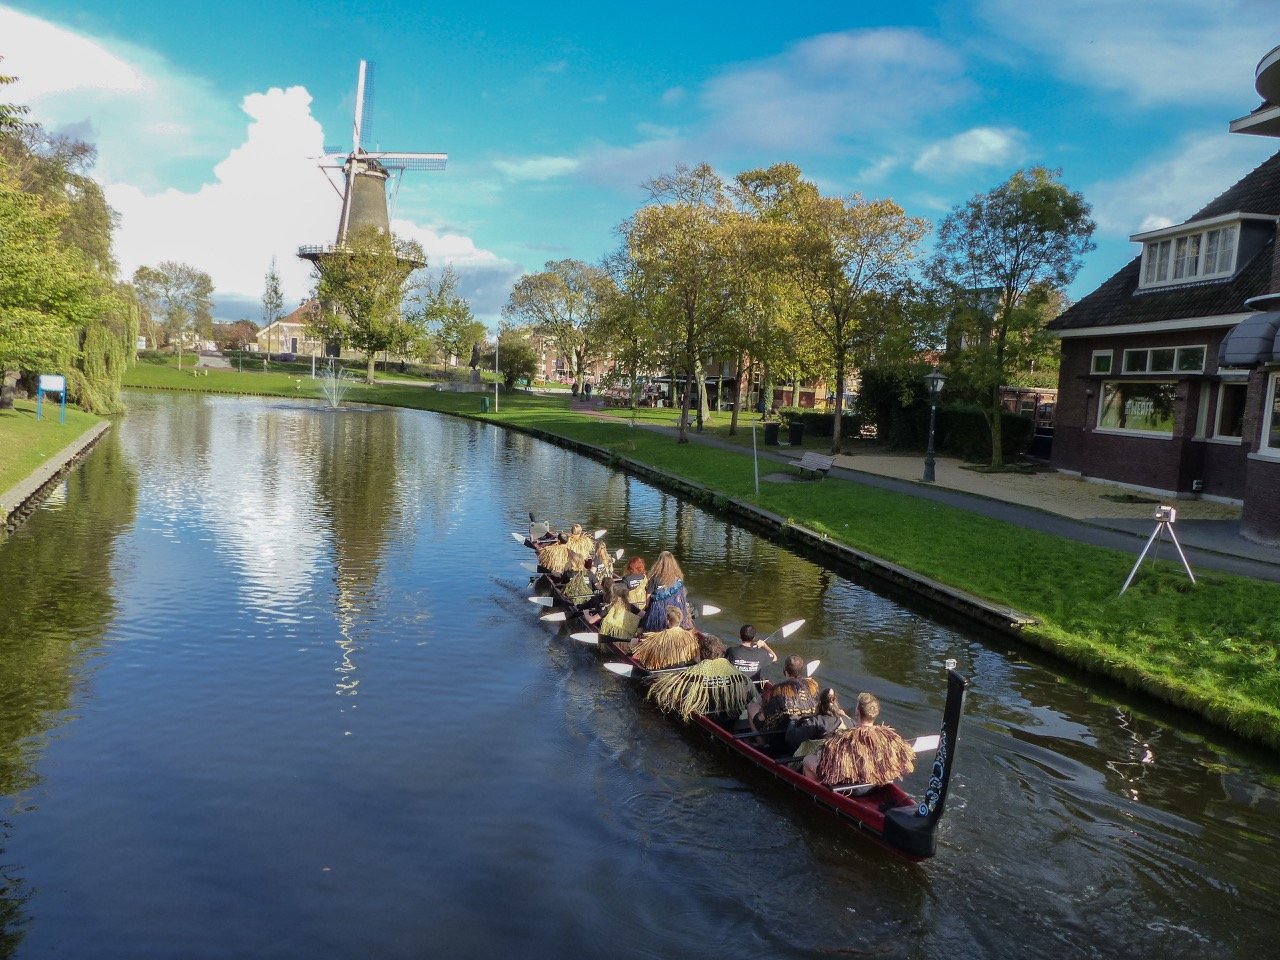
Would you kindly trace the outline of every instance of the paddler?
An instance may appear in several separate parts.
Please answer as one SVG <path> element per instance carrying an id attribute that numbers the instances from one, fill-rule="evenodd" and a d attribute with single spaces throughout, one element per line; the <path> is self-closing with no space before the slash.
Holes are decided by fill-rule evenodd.
<path id="1" fill-rule="evenodd" d="M 641 629 L 648 631 L 660 631 L 667 625 L 669 609 L 678 609 L 681 614 L 681 626 L 687 630 L 693 630 L 693 621 L 689 608 L 682 570 L 670 551 L 661 551 L 650 573 L 647 588 L 649 596 Z"/>
<path id="2" fill-rule="evenodd" d="M 640 612 L 628 599 L 628 593 L 623 583 L 619 582 L 613 586 L 612 598 L 606 609 L 598 628 L 600 636 L 628 642 L 635 638 L 639 628 Z"/>
<path id="3" fill-rule="evenodd" d="M 568 548 L 585 559 L 591 556 L 595 548 L 595 543 L 592 537 L 584 532 L 581 524 L 575 523 L 571 527 L 567 541 Z"/>
<path id="4" fill-rule="evenodd" d="M 790 655 L 784 662 L 785 679 L 777 684 L 765 683 L 760 701 L 754 701 L 748 709 L 748 718 L 753 728 L 761 732 L 783 730 L 793 722 L 810 717 L 817 713 L 819 689 L 817 681 L 805 674 L 806 666 L 803 658 L 797 655 Z"/>
<path id="5" fill-rule="evenodd" d="M 665 629 L 645 634 L 631 644 L 631 655 L 648 670 L 659 670 L 693 664 L 699 660 L 699 640 L 693 630 L 682 627 L 682 613 L 679 607 L 669 607 Z"/>
<path id="6" fill-rule="evenodd" d="M 758 638 L 754 626 L 750 624 L 744 624 L 739 631 L 740 644 L 729 649 L 725 655 L 740 671 L 748 675 L 754 680 L 759 680 L 762 665 L 766 656 L 773 662 L 777 662 L 777 655 L 764 639 Z"/>
<path id="7" fill-rule="evenodd" d="M 561 577 L 569 570 L 572 554 L 567 544 L 568 536 L 561 533 L 554 542 L 549 545 L 538 550 L 538 565 L 549 573 L 556 577 Z"/>
<path id="8" fill-rule="evenodd" d="M 914 770 L 915 755 L 911 745 L 890 727 L 874 723 L 880 712 L 879 702 L 873 694 L 859 693 L 856 713 L 857 723 L 852 729 L 831 734 L 823 743 L 822 749 L 803 758 L 802 772 L 805 776 L 829 786 L 858 785 L 851 793 L 858 795 L 895 780 Z"/>

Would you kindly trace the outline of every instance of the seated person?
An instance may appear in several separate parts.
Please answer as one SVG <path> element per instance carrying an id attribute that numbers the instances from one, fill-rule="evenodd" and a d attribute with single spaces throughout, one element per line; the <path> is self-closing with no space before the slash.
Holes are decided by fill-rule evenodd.
<path id="1" fill-rule="evenodd" d="M 643 635 L 631 644 L 631 655 L 647 670 L 658 670 L 689 665 L 697 662 L 699 653 L 699 641 L 694 631 L 682 627 L 683 611 L 674 607 L 668 610 L 666 629 Z"/>
<path id="2" fill-rule="evenodd" d="M 598 629 L 600 637 L 625 641 L 631 641 L 638 632 L 640 618 L 639 611 L 629 602 L 626 588 L 620 582 L 613 586 L 612 598 L 606 609 Z"/>
<path id="3" fill-rule="evenodd" d="M 794 756 L 807 756 L 821 748 L 823 740 L 854 722 L 841 708 L 836 691 L 830 687 L 822 692 L 819 700 L 818 711 L 814 716 L 795 721 L 787 728 L 785 736 L 788 748 L 794 751 Z"/>
<path id="4" fill-rule="evenodd" d="M 831 787 L 857 785 L 849 794 L 861 795 L 914 771 L 914 752 L 911 745 L 891 728 L 874 724 L 880 711 L 879 702 L 871 693 L 859 693 L 856 715 L 857 722 L 854 728 L 829 735 L 820 750 L 805 757 L 802 768 L 803 775 Z"/>
<path id="5" fill-rule="evenodd" d="M 633 555 L 627 563 L 626 570 L 621 579 L 622 584 L 627 588 L 629 601 L 638 608 L 643 609 L 648 597 L 647 590 L 648 579 L 646 573 L 645 563 L 642 557 Z"/>
<path id="6" fill-rule="evenodd" d="M 595 548 L 595 543 L 592 537 L 584 532 L 581 524 L 575 523 L 571 527 L 567 541 L 569 549 L 585 559 L 591 556 Z"/>
<path id="7" fill-rule="evenodd" d="M 561 577 L 569 570 L 572 554 L 567 544 L 567 538 L 566 534 L 560 534 L 554 542 L 538 550 L 538 565 L 544 570 L 556 577 Z"/>
<path id="8" fill-rule="evenodd" d="M 584 561 L 578 554 L 570 552 L 568 570 L 570 575 L 563 589 L 566 598 L 578 608 L 592 605 L 596 598 L 597 583 L 591 570 L 591 560 Z"/>
<path id="9" fill-rule="evenodd" d="M 761 667 L 766 654 L 773 663 L 778 659 L 776 654 L 763 639 L 757 639 L 755 627 L 749 623 L 740 628 L 740 644 L 729 649 L 724 655 L 741 671 L 747 674 L 754 680 L 759 680 Z"/>
<path id="10" fill-rule="evenodd" d="M 794 721 L 805 719 L 817 713 L 819 689 L 817 681 L 805 675 L 805 662 L 799 655 L 790 655 L 784 664 L 785 679 L 777 684 L 765 684 L 760 701 L 753 701 L 748 710 L 748 718 L 754 730 L 763 731 L 783 730 Z"/>
<path id="11" fill-rule="evenodd" d="M 710 633 L 697 633 L 699 648 L 699 662 L 725 658 L 726 646 L 720 638 Z"/>

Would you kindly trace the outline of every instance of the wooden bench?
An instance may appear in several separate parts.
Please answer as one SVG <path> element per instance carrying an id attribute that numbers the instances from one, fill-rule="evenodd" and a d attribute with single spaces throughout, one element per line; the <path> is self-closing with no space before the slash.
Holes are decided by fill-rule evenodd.
<path id="1" fill-rule="evenodd" d="M 834 456 L 824 455 L 812 452 L 806 452 L 800 460 L 789 461 L 789 465 L 796 467 L 803 471 L 811 472 L 817 478 L 823 477 L 834 465 Z"/>

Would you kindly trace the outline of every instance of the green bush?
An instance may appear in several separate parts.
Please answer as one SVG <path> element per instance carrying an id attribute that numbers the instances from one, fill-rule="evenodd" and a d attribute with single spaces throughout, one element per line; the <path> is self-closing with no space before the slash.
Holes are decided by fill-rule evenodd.
<path id="1" fill-rule="evenodd" d="M 835 417 L 834 412 L 820 411 L 808 408 L 780 408 L 779 415 L 784 425 L 788 426 L 793 422 L 803 422 L 806 436 L 825 437 L 832 437 Z M 860 436 L 864 421 L 863 417 L 853 410 L 847 408 L 842 411 L 841 424 L 841 436 L 846 439 L 856 438 Z"/>
<path id="2" fill-rule="evenodd" d="M 989 461 L 991 457 L 991 432 L 983 410 L 973 406 L 939 406 L 935 434 L 935 448 L 938 453 L 977 462 Z M 923 451 L 928 444 L 929 404 L 920 401 L 907 408 L 899 408 L 899 414 L 890 418 L 889 427 L 881 429 L 880 438 L 890 449 Z M 1032 418 L 1004 411 L 1001 424 L 1002 459 L 1013 459 L 1024 455 L 1034 434 L 1034 422 Z"/>

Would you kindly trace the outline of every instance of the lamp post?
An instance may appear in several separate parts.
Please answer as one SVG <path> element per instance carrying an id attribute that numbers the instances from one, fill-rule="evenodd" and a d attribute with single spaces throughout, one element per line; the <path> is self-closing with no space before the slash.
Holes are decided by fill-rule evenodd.
<path id="1" fill-rule="evenodd" d="M 494 409 L 495 414 L 499 409 L 499 390 L 502 377 L 499 360 L 499 345 L 501 329 L 495 339 L 495 369 L 496 379 L 495 386 Z"/>
<path id="2" fill-rule="evenodd" d="M 946 379 L 935 366 L 929 374 L 925 375 L 923 379 L 927 387 L 930 400 L 930 416 L 926 455 L 924 465 L 923 482 L 935 483 L 935 434 L 937 401 Z"/>

